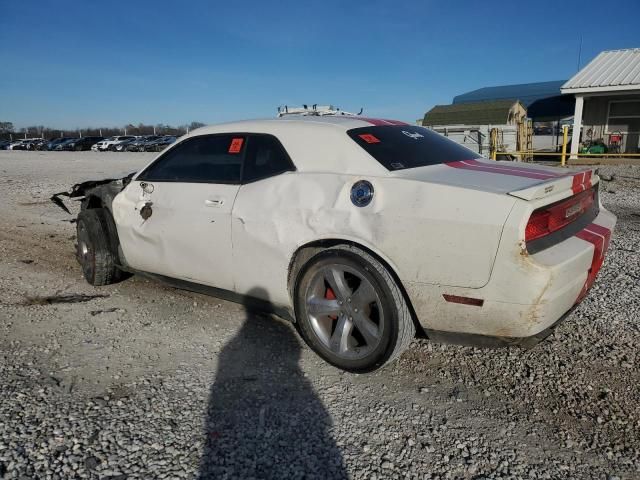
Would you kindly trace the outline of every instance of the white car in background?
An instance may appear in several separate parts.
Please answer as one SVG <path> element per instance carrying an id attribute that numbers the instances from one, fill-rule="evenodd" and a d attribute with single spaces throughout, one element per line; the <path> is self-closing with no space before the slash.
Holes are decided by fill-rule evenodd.
<path id="1" fill-rule="evenodd" d="M 7 146 L 7 150 L 23 150 L 28 143 L 29 139 L 25 139 L 23 140 L 19 140 L 13 141 Z"/>
<path id="2" fill-rule="evenodd" d="M 135 138 L 135 136 L 127 135 L 122 136 L 116 136 L 110 137 L 99 142 L 92 146 L 91 149 L 93 151 L 105 151 L 114 150 L 117 145 L 125 141 Z"/>
<path id="3" fill-rule="evenodd" d="M 41 138 L 30 138 L 24 139 L 16 140 L 12 142 L 7 146 L 7 150 L 35 150 L 45 141 Z"/>
<path id="4" fill-rule="evenodd" d="M 602 207 L 598 196 L 599 177 L 590 169 L 578 171 L 488 160 L 428 129 L 395 121 L 350 116 L 290 117 L 280 119 L 240 122 L 204 127 L 184 136 L 139 172 L 121 179 L 84 182 L 64 194 L 83 200 L 77 223 L 77 254 L 87 281 L 96 286 L 120 280 L 130 271 L 161 279 L 175 286 L 234 299 L 251 299 L 296 322 L 302 337 L 323 359 L 342 369 L 357 372 L 373 371 L 394 359 L 409 345 L 417 329 L 433 339 L 480 345 L 535 345 L 585 297 L 602 264 L 616 218 Z"/>

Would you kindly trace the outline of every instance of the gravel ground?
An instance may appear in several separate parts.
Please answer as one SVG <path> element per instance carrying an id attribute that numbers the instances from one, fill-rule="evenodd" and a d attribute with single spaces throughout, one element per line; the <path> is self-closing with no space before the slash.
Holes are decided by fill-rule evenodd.
<path id="1" fill-rule="evenodd" d="M 0 479 L 269 478 L 572 478 L 623 479 L 640 478 L 640 381 L 638 348 L 640 336 L 640 166 L 602 168 L 608 179 L 602 191 L 603 202 L 619 219 L 606 264 L 589 296 L 548 341 L 527 352 L 519 349 L 485 350 L 415 341 L 400 361 L 377 373 L 360 376 L 343 373 L 321 362 L 299 339 L 293 327 L 282 320 L 248 311 L 241 305 L 173 289 L 138 277 L 110 287 L 94 288 L 84 282 L 73 252 L 75 230 L 67 215 L 48 202 L 48 196 L 76 182 L 135 170 L 153 158 L 145 154 L 42 153 L 0 151 Z"/>

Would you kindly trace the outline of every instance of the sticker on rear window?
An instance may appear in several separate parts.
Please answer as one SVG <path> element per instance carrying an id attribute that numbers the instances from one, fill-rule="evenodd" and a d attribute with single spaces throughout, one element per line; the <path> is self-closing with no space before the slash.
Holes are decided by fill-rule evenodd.
<path id="1" fill-rule="evenodd" d="M 233 138 L 229 147 L 228 152 L 233 154 L 238 153 L 241 151 L 244 139 L 242 138 Z"/>
<path id="2" fill-rule="evenodd" d="M 402 133 L 412 139 L 416 140 L 420 138 L 424 138 L 424 135 L 421 134 L 417 132 L 410 132 L 403 130 Z"/>
<path id="3" fill-rule="evenodd" d="M 380 143 L 380 141 L 378 138 L 371 134 L 360 134 L 359 137 L 369 144 Z"/>

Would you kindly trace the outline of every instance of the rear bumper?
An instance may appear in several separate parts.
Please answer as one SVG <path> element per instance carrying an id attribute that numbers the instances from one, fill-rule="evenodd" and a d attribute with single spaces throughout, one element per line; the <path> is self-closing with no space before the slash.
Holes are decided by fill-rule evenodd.
<path id="1" fill-rule="evenodd" d="M 527 349 L 532 348 L 550 336 L 559 325 L 574 311 L 578 304 L 575 304 L 572 308 L 560 317 L 555 323 L 538 333 L 528 337 L 500 337 L 467 333 L 449 332 L 445 332 L 425 329 L 426 334 L 430 340 L 435 342 L 486 348 L 500 348 L 514 346 L 518 346 Z"/>
<path id="2" fill-rule="evenodd" d="M 531 256 L 519 246 L 504 248 L 499 252 L 489 283 L 483 287 L 475 289 L 408 283 L 405 287 L 421 325 L 433 337 L 448 341 L 455 340 L 455 335 L 461 338 L 453 343 L 476 344 L 518 344 L 537 343 L 536 338 L 547 336 L 552 328 L 585 297 L 602 265 L 616 220 L 615 216 L 602 208 L 597 217 L 581 231 L 559 243 Z M 444 294 L 483 300 L 481 306 L 452 303 L 444 299 Z"/>

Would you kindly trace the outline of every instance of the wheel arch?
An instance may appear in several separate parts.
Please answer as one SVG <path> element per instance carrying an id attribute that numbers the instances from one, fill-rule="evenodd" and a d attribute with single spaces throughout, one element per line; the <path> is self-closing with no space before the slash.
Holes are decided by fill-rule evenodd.
<path id="1" fill-rule="evenodd" d="M 108 211 L 111 216 L 113 217 L 112 205 L 113 199 L 118 192 L 112 192 L 108 185 L 99 185 L 89 190 L 82 201 L 81 210 L 103 208 Z"/>
<path id="2" fill-rule="evenodd" d="M 340 245 L 349 245 L 360 249 L 372 256 L 382 264 L 389 272 L 398 286 L 410 311 L 412 320 L 415 326 L 416 336 L 421 337 L 426 337 L 424 330 L 419 322 L 411 301 L 394 265 L 392 261 L 375 249 L 357 240 L 335 237 L 330 238 L 324 238 L 311 241 L 297 248 L 290 260 L 288 270 L 287 284 L 292 305 L 295 305 L 294 292 L 297 277 L 299 273 L 309 260 L 322 250 Z M 295 313 L 293 316 L 295 322 Z"/>
<path id="3" fill-rule="evenodd" d="M 90 195 L 85 198 L 82 203 L 82 209 L 84 210 L 102 208 L 107 208 L 110 212 L 110 209 L 105 204 L 103 200 L 100 196 L 93 194 L 95 195 Z"/>
<path id="4" fill-rule="evenodd" d="M 123 267 L 127 264 L 119 239 L 119 234 L 114 220 L 112 208 L 112 202 L 113 198 L 109 191 L 104 189 L 103 186 L 97 186 L 94 190 L 87 194 L 82 202 L 81 211 L 95 209 L 104 209 L 103 222 L 109 237 L 108 242 L 118 266 Z"/>

